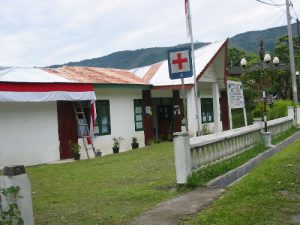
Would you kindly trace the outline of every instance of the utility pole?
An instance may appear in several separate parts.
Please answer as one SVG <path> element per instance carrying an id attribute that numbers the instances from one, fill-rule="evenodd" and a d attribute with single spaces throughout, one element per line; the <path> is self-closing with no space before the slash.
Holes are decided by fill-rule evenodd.
<path id="1" fill-rule="evenodd" d="M 292 85 L 293 101 L 296 103 L 298 103 L 297 89 L 296 80 L 295 67 L 294 52 L 292 36 L 291 22 L 290 9 L 290 4 L 289 0 L 286 0 L 286 4 L 287 22 L 288 35 L 289 49 L 290 65 L 292 80 Z"/>

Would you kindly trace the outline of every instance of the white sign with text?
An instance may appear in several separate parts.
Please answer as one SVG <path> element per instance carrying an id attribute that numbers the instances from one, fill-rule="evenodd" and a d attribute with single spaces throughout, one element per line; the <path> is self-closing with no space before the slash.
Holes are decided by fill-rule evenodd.
<path id="1" fill-rule="evenodd" d="M 233 81 L 227 81 L 227 89 L 228 95 L 229 107 L 232 109 L 240 108 L 244 108 L 245 106 L 243 91 L 242 84 L 241 82 Z"/>
<path id="2" fill-rule="evenodd" d="M 230 129 L 232 129 L 233 128 L 231 111 L 232 109 L 236 109 L 243 108 L 243 110 L 245 126 L 247 126 L 247 119 L 246 114 L 245 103 L 244 99 L 242 83 L 241 82 L 233 81 L 229 81 L 231 80 L 227 81 L 227 91 L 228 97 L 229 113 L 230 125 Z"/>

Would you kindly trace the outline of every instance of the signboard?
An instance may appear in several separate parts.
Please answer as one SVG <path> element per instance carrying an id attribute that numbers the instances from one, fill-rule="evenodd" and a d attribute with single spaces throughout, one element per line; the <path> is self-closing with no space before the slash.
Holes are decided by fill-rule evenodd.
<path id="1" fill-rule="evenodd" d="M 243 90 L 241 82 L 231 81 L 227 81 L 227 91 L 228 95 L 229 107 L 232 109 L 240 108 L 244 108 L 245 106 L 243 92 Z"/>
<path id="2" fill-rule="evenodd" d="M 169 75 L 170 79 L 179 79 L 183 78 L 192 77 L 193 75 L 192 64 L 191 53 L 191 49 L 187 47 L 186 48 L 182 48 L 174 49 L 168 51 L 168 59 Z"/>
<path id="3" fill-rule="evenodd" d="M 243 110 L 245 126 L 247 126 L 247 119 L 245 105 L 243 91 L 242 84 L 241 82 L 233 81 L 227 81 L 227 93 L 228 97 L 229 113 L 230 124 L 230 128 L 231 130 L 233 126 L 232 121 L 231 109 L 243 108 Z"/>

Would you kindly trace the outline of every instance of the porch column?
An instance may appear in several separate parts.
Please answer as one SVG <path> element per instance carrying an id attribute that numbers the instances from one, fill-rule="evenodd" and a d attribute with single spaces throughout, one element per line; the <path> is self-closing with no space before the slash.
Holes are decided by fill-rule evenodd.
<path id="1" fill-rule="evenodd" d="M 217 82 L 212 84 L 213 103 L 214 119 L 214 132 L 219 132 L 221 131 L 220 114 L 220 108 L 219 97 L 220 99 L 219 90 L 219 86 Z"/>
<path id="2" fill-rule="evenodd" d="M 181 132 L 181 116 L 183 113 L 184 112 L 180 112 L 180 94 L 179 90 L 173 90 L 173 108 L 174 106 L 173 113 L 173 132 Z"/>
<path id="3" fill-rule="evenodd" d="M 151 96 L 151 91 L 149 90 L 143 90 L 142 94 L 143 102 L 143 108 L 145 113 L 144 116 L 144 129 L 145 145 L 149 145 L 153 139 L 153 126 L 152 115 Z"/>
<path id="4" fill-rule="evenodd" d="M 189 134 L 191 137 L 195 137 L 197 133 L 197 125 L 196 110 L 195 105 L 194 86 L 192 89 L 188 89 L 187 92 L 187 116 L 188 124 Z M 198 106 L 200 105 L 199 101 L 199 97 L 198 100 Z M 199 121 L 202 121 L 200 120 L 201 118 L 199 114 L 199 116 Z M 200 109 L 199 107 L 199 111 L 200 113 Z"/>

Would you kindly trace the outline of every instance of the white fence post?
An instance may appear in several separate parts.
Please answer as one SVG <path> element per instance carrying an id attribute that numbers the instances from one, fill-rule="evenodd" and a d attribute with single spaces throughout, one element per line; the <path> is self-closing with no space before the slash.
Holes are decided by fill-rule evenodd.
<path id="1" fill-rule="evenodd" d="M 20 190 L 18 194 L 21 196 L 17 201 L 17 203 L 20 209 L 21 213 L 21 217 L 24 221 L 24 225 L 34 225 L 33 211 L 32 206 L 31 185 L 28 177 L 26 173 L 25 174 L 25 170 L 24 166 L 18 166 L 14 167 L 5 167 L 4 170 L 4 176 L 0 176 L 0 187 L 3 188 L 8 188 L 12 186 L 17 186 L 21 189 Z M 5 209 L 7 205 L 6 199 L 1 196 L 2 201 L 0 202 L 1 206 Z"/>
<path id="2" fill-rule="evenodd" d="M 175 158 L 176 176 L 177 184 L 185 184 L 187 181 L 187 176 L 191 174 L 191 156 L 188 132 L 176 132 L 178 133 L 174 133 L 174 148 Z"/>
<path id="3" fill-rule="evenodd" d="M 299 126 L 300 124 L 300 108 L 298 105 L 296 108 L 296 121 L 297 119 L 296 123 L 297 121 L 297 126 Z"/>
<path id="4" fill-rule="evenodd" d="M 261 132 L 263 138 L 264 144 L 266 147 L 272 147 L 272 143 L 271 142 L 272 138 L 271 134 L 273 133 L 270 132 Z"/>
<path id="5" fill-rule="evenodd" d="M 294 115 L 294 107 L 292 106 L 288 106 L 288 117 L 295 119 L 293 118 L 295 118 Z"/>

